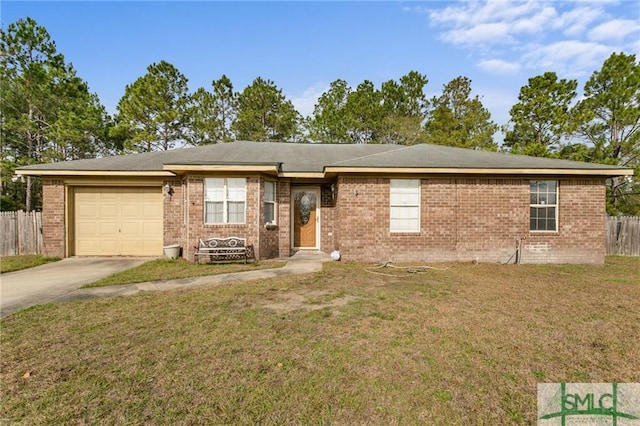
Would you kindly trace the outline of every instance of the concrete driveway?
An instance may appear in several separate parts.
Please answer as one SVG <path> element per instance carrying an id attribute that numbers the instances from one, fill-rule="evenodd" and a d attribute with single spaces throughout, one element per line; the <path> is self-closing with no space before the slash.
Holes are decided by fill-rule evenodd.
<path id="1" fill-rule="evenodd" d="M 137 266 L 151 259 L 147 258 L 98 257 L 80 257 L 76 258 L 69 258 L 24 270 L 0 275 L 0 318 L 9 314 L 31 306 L 50 302 L 60 298 L 84 285 L 114 273 Z"/>

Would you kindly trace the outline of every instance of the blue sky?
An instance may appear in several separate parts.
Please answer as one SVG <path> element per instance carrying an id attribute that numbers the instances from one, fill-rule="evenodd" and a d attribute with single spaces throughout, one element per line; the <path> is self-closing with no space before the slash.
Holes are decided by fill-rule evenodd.
<path id="1" fill-rule="evenodd" d="M 578 78 L 579 88 L 612 52 L 622 52 L 639 55 L 640 49 L 640 0 L 556 1 L 471 1 L 323 2 L 215 2 L 88 1 L 58 2 L 1 1 L 0 18 L 3 28 L 20 18 L 30 16 L 48 30 L 58 49 L 96 93 L 109 112 L 113 114 L 126 86 L 145 74 L 148 64 L 165 60 L 177 67 L 188 79 L 191 91 L 199 87 L 210 88 L 211 81 L 226 73 L 237 90 L 241 90 L 259 76 L 273 81 L 304 115 L 310 114 L 318 97 L 335 79 L 344 79 L 354 88 L 365 79 L 373 81 L 378 88 L 383 81 L 399 78 L 414 69 L 430 78 L 425 92 L 431 97 L 441 93 L 443 85 L 459 76 L 467 76 L 497 124 L 506 124 L 510 107 L 517 102 L 518 91 L 530 78 L 552 70 L 562 78 Z"/>

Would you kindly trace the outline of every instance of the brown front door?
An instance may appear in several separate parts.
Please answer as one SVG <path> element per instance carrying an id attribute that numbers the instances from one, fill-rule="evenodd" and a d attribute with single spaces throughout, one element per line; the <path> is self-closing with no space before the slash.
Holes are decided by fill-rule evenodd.
<path id="1" fill-rule="evenodd" d="M 293 200 L 293 244 L 294 248 L 317 248 L 317 210 L 319 198 L 319 191 L 316 189 L 294 189 L 292 198 Z"/>

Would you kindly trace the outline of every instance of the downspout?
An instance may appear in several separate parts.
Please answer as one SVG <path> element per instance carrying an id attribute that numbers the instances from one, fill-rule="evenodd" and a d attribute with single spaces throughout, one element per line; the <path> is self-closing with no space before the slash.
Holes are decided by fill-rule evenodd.
<path id="1" fill-rule="evenodd" d="M 190 209 L 189 186 L 189 177 L 186 175 L 185 180 L 183 199 L 183 223 L 185 227 L 185 231 L 184 234 L 186 238 L 184 243 L 185 247 L 184 248 L 183 253 L 186 253 L 187 261 L 190 257 L 190 230 L 189 213 Z"/>
<path id="2" fill-rule="evenodd" d="M 263 232 L 263 228 L 261 225 L 261 219 L 263 214 L 264 204 L 262 201 L 263 179 L 262 175 L 257 177 L 258 186 L 255 197 L 253 198 L 257 198 L 257 212 L 258 210 L 257 219 L 257 231 L 256 236 L 257 240 L 254 249 L 254 259 L 260 259 L 261 246 L 260 245 L 261 237 Z M 245 207 L 245 216 L 248 211 L 248 207 Z"/>

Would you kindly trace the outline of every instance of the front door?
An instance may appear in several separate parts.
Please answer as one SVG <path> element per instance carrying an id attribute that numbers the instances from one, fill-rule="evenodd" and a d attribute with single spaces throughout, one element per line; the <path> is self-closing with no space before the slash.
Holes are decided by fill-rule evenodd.
<path id="1" fill-rule="evenodd" d="M 293 247 L 304 249 L 318 249 L 319 219 L 318 212 L 320 196 L 320 192 L 318 188 L 294 188 L 292 192 L 293 208 Z"/>

